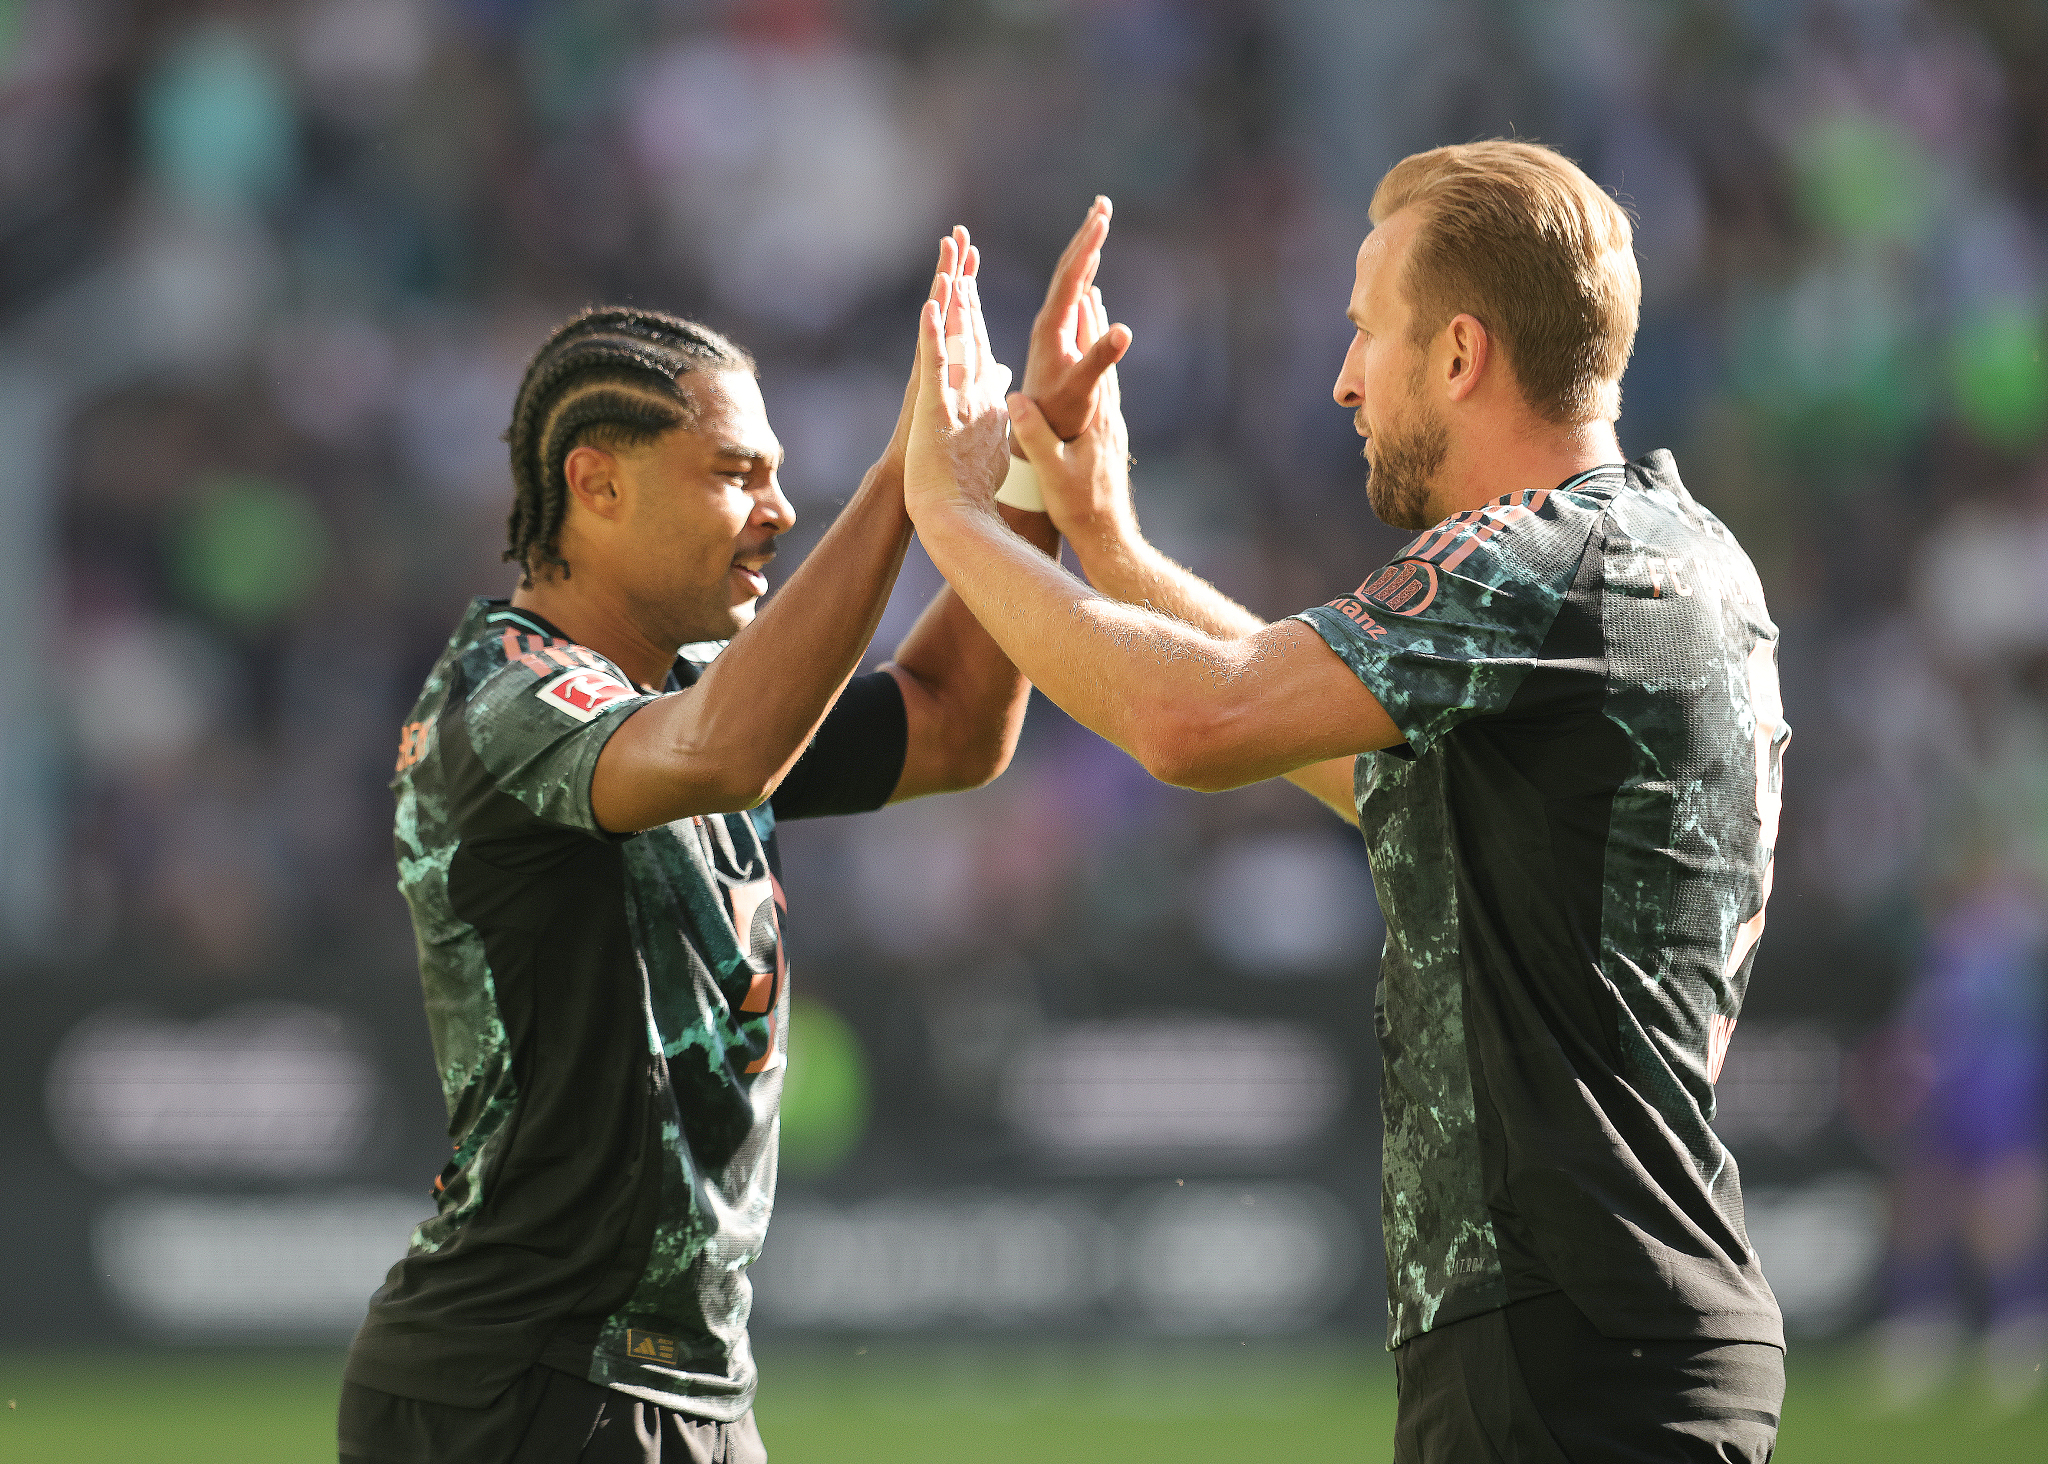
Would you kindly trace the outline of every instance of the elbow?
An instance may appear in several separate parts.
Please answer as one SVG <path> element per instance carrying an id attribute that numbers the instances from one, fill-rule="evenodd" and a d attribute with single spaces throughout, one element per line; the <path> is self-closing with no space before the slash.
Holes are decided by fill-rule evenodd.
<path id="1" fill-rule="evenodd" d="M 942 786 L 938 791 L 953 792 L 969 791 L 989 785 L 1008 768 L 1017 740 L 1015 728 L 1005 727 L 991 730 L 983 729 L 976 735 L 959 739 L 946 750 L 941 778 Z"/>
<path id="2" fill-rule="evenodd" d="M 705 812 L 718 813 L 748 812 L 758 807 L 770 798 L 781 780 L 777 776 L 759 777 L 749 775 L 729 774 L 718 778 L 708 790 L 706 801 L 712 804 Z"/>
<path id="3" fill-rule="evenodd" d="M 720 813 L 749 811 L 768 801 L 795 761 L 794 757 L 772 765 L 759 755 L 740 755 L 714 761 L 703 799 L 714 806 L 703 811 Z"/>
<path id="4" fill-rule="evenodd" d="M 1129 752 L 1151 776 L 1164 783 L 1201 792 L 1220 792 L 1242 784 L 1227 756 L 1225 723 L 1212 709 L 1199 705 L 1177 704 L 1152 709 L 1137 716 Z"/>

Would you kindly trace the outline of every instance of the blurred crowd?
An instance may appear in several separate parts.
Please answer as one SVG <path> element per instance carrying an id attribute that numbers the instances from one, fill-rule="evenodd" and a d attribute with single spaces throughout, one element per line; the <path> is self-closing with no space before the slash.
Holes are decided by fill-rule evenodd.
<path id="1" fill-rule="evenodd" d="M 1629 453 L 1672 447 L 1690 487 L 1750 549 L 1781 627 L 1791 749 L 1777 882 L 1751 1014 L 1822 1022 L 1842 1053 L 1842 1125 L 1899 1196 L 1884 1300 L 1902 1388 L 1975 1329 L 2021 1354 L 2047 1337 L 2048 809 L 2048 13 L 2022 0 L 1523 0 L 189 0 L 0 0 L 0 666 L 0 922 L 13 962 L 112 990 L 287 993 L 342 970 L 402 1002 L 413 978 L 383 792 L 405 706 L 471 594 L 506 594 L 504 428 L 522 364 L 552 323 L 588 302 L 630 300 L 704 318 L 753 349 L 801 518 L 785 565 L 823 528 L 890 431 L 937 233 L 957 218 L 976 231 L 998 349 L 1017 367 L 1050 262 L 1094 193 L 1117 203 L 1102 286 L 1137 341 L 1123 370 L 1141 516 L 1155 540 L 1267 616 L 1325 601 L 1363 579 L 1400 540 L 1371 521 L 1349 416 L 1330 402 L 1352 261 L 1378 174 L 1412 149 L 1509 132 L 1559 145 L 1634 210 L 1646 299 L 1620 427 Z M 1378 930 L 1354 838 L 1306 800 L 1267 787 L 1211 799 L 1166 789 L 1040 704 L 1014 770 L 986 792 L 786 834 L 798 951 L 813 989 L 862 1027 L 863 973 L 883 973 L 945 1091 L 971 1104 L 1009 1033 L 1051 1016 L 1111 1019 L 1197 987 L 1248 1010 L 1304 973 L 1369 974 Z M 913 556 L 877 656 L 937 583 Z"/>

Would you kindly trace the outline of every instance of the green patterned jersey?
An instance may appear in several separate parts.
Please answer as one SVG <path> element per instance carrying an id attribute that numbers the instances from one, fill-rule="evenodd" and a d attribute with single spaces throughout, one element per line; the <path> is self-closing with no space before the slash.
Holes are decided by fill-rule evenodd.
<path id="1" fill-rule="evenodd" d="M 403 733 L 395 787 L 398 880 L 412 912 L 429 1024 L 455 1148 L 435 1187 L 437 1207 L 376 1296 L 350 1355 L 349 1379 L 386 1392 L 472 1407 L 487 1403 L 529 1366 L 544 1362 L 662 1405 L 729 1422 L 750 1407 L 756 1378 L 748 1343 L 749 1264 L 761 1248 L 772 1205 L 789 994 L 770 812 L 696 816 L 627 837 L 605 833 L 591 813 L 590 779 L 606 739 L 653 695 L 528 611 L 481 599 L 471 607 L 430 676 Z M 670 687 L 695 679 L 687 661 Z"/>
<path id="2" fill-rule="evenodd" d="M 1301 614 L 1383 704 L 1407 742 L 1357 759 L 1356 802 L 1388 931 L 1375 1010 L 1383 1062 L 1383 1208 L 1392 1346 L 1439 1325 L 1561 1289 L 1609 1336 L 1783 1342 L 1778 1310 L 1746 1236 L 1736 1165 L 1711 1128 L 1714 1083 L 1741 1005 L 1768 897 L 1786 727 L 1777 690 L 1776 635 L 1751 563 L 1729 532 L 1688 494 L 1666 452 L 1458 513 L 1422 535 L 1351 594 Z"/>

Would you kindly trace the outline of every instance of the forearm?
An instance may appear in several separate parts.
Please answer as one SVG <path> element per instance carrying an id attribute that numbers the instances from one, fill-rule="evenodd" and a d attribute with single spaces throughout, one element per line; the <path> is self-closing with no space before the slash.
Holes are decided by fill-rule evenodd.
<path id="1" fill-rule="evenodd" d="M 1134 526 L 1126 531 L 1096 535 L 1079 535 L 1070 543 L 1089 583 L 1112 599 L 1135 605 L 1146 605 L 1197 627 L 1220 639 L 1238 639 L 1264 629 L 1265 621 L 1145 541 Z"/>
<path id="2" fill-rule="evenodd" d="M 756 805 L 768 796 L 805 748 L 870 642 L 908 545 L 911 527 L 902 505 L 900 466 L 876 465 L 816 549 L 688 692 L 659 700 L 627 720 L 600 762 L 594 797 L 603 794 L 600 818 L 609 829 L 642 828 L 697 813 L 731 811 Z"/>
<path id="3" fill-rule="evenodd" d="M 1262 630 L 1267 622 L 1146 542 L 1131 523 L 1122 532 L 1082 536 L 1073 548 L 1090 583 L 1103 593 L 1126 603 L 1145 605 L 1176 617 L 1222 640 L 1241 639 Z M 1352 795 L 1353 757 L 1348 756 L 1292 770 L 1284 775 L 1347 822 L 1358 822 Z"/>
<path id="4" fill-rule="evenodd" d="M 1078 721 L 1135 757 L 1155 775 L 1172 782 L 1191 781 L 1191 754 L 1205 763 L 1218 751 L 1231 766 L 1230 783 L 1253 781 L 1287 770 L 1282 765 L 1248 775 L 1245 746 L 1231 735 L 1231 684 L 1246 665 L 1242 648 L 1189 623 L 1141 607 L 1119 603 L 1081 584 L 982 509 L 963 507 L 930 516 L 920 529 L 926 548 L 968 608 L 1021 673 Z"/>
<path id="5" fill-rule="evenodd" d="M 904 695 L 910 735 L 904 771 L 894 798 L 899 799 L 980 786 L 1002 773 L 1013 753 L 1028 703 L 1030 683 L 949 585 L 934 598 L 884 668 L 894 674 Z M 1005 523 L 1050 560 L 1057 554 L 1059 537 L 1047 516 L 998 505 Z"/>

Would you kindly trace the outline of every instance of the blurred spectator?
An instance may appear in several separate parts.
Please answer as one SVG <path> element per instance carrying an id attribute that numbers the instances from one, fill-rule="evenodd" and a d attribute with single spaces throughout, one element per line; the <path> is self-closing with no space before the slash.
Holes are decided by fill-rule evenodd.
<path id="1" fill-rule="evenodd" d="M 1881 1360 L 1891 1403 L 1912 1403 L 1947 1379 L 1966 1335 L 1981 1328 L 1987 1379 L 1999 1404 L 2017 1408 L 2040 1389 L 2048 1348 L 2048 1045 L 2048 900 L 2031 872 L 2014 867 L 2009 849 L 1978 849 L 1934 920 L 1922 969 L 1897 1023 L 1865 1057 L 1885 1059 L 1894 1087 L 1885 1100 L 1897 1150 L 1893 1190 L 1893 1239 Z"/>
<path id="2" fill-rule="evenodd" d="M 1668 445 L 1753 554 L 1782 625 L 1792 749 L 1776 895 L 1750 1007 L 1847 1046 L 1881 1028 L 1850 1073 L 1918 1063 L 1914 1104 L 1857 1108 L 1893 1167 L 1898 1225 L 1886 1304 L 1895 1384 L 1931 1376 L 1913 1347 L 1979 1325 L 2010 1392 L 2042 1331 L 2043 934 L 2048 837 L 2048 39 L 2025 5 L 1621 0 L 1564 4 L 1329 0 L 291 0 L 0 0 L 0 616 L 0 921 L 9 969 L 63 950 L 76 991 L 265 991 L 311 1002 L 339 970 L 389 992 L 409 985 L 383 792 L 404 707 L 468 596 L 503 592 L 504 429 L 520 363 L 549 325 L 592 299 L 623 298 L 703 316 L 754 348 L 801 516 L 785 564 L 824 527 L 893 421 L 931 235 L 957 216 L 977 230 L 998 349 L 1018 361 L 1043 270 L 1094 192 L 1119 202 L 1102 285 L 1137 339 L 1124 373 L 1140 510 L 1157 541 L 1266 615 L 1286 614 L 1356 584 L 1400 542 L 1367 515 L 1356 436 L 1328 396 L 1368 188 L 1394 157 L 1434 143 L 1515 130 L 1562 146 L 1637 210 L 1646 301 L 1620 429 L 1631 453 Z M 845 1020 L 828 1041 L 868 1047 L 874 1139 L 820 1145 L 878 1183 L 915 1169 L 946 1102 L 987 1131 L 958 1152 L 1009 1157 L 996 1094 L 1021 1055 L 1178 1010 L 1298 1019 L 1361 1051 L 1377 926 L 1357 852 L 1307 808 L 1266 848 L 1277 794 L 1178 795 L 1040 706 L 1012 772 L 981 795 L 895 810 L 855 842 L 820 823 L 787 838 L 803 976 Z M 1243 871 L 1279 860 L 1358 919 L 1346 929 L 1291 920 Z M 881 646 L 932 585 L 915 552 Z M 1815 1120 L 1779 1175 L 1799 1183 L 1830 1130 Z M 1905 992 L 1869 975 L 1884 960 L 1912 971 Z"/>

